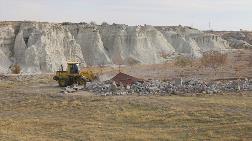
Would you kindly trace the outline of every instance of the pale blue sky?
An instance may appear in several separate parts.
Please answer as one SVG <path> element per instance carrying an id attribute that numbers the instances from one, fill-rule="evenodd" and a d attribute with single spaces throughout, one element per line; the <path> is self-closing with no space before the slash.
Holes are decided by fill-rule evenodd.
<path id="1" fill-rule="evenodd" d="M 131 25 L 141 25 L 145 24 L 156 25 L 186 25 L 195 27 L 201 29 L 209 29 L 209 20 L 211 23 L 211 27 L 215 30 L 234 30 L 245 29 L 252 30 L 252 0 L 0 0 L 0 20 L 33 20 L 38 21 L 61 22 L 65 21 L 76 22 L 80 22 L 84 21 L 87 22 L 94 21 L 99 24 L 104 21 L 111 23 L 121 23 Z"/>

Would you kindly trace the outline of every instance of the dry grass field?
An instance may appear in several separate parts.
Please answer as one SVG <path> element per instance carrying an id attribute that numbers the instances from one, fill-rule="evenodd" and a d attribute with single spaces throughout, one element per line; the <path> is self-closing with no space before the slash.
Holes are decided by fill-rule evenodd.
<path id="1" fill-rule="evenodd" d="M 60 94 L 61 89 L 57 85 L 52 79 L 52 75 L 31 76 L 26 79 L 15 79 L 19 76 L 9 76 L 7 80 L 0 80 L 0 140 L 7 141 L 85 141 L 89 140 L 93 141 L 130 140 L 222 140 L 241 140 L 248 141 L 252 140 L 252 92 L 230 93 L 214 95 L 180 96 L 139 96 L 135 95 L 129 96 L 111 96 L 107 97 L 97 96 L 91 93 L 81 91 L 71 94 Z M 182 68 L 170 63 L 155 65 L 137 65 L 129 67 L 122 67 L 121 71 L 140 78 L 149 79 L 171 79 L 179 77 L 182 73 L 184 77 L 189 79 L 193 78 L 209 80 L 230 78 L 235 77 L 252 77 L 252 59 L 251 52 L 244 50 L 239 53 L 235 52 L 229 56 L 228 63 L 213 71 L 212 69 L 200 67 L 199 62 L 195 62 L 190 66 Z M 105 77 L 111 77 L 118 72 L 118 68 L 105 68 L 101 71 L 106 72 Z"/>
<path id="2" fill-rule="evenodd" d="M 7 141 L 76 141 L 123 140 L 248 140 L 252 140 L 252 101 L 251 92 L 243 93 L 206 96 L 154 96 L 116 96 L 106 97 L 96 96 L 90 93 L 80 91 L 76 93 L 65 95 L 59 94 L 60 89 L 55 82 L 47 78 L 38 78 L 38 79 L 22 81 L 0 81 L 0 140 Z"/>
<path id="3" fill-rule="evenodd" d="M 206 81 L 219 79 L 240 78 L 248 78 L 252 77 L 252 50 L 234 50 L 229 52 L 227 56 L 227 60 L 225 64 L 221 65 L 215 69 L 207 67 L 203 67 L 200 60 L 192 60 L 192 64 L 182 67 L 176 65 L 174 61 L 172 61 L 162 64 L 143 65 L 121 66 L 120 71 L 139 78 L 147 80 L 148 79 L 155 79 L 166 80 L 175 79 L 179 77 L 182 77 L 186 79 L 201 79 Z M 119 66 L 114 66 L 116 67 L 112 67 L 96 68 L 101 72 L 110 78 L 116 75 L 119 71 Z"/>
<path id="4" fill-rule="evenodd" d="M 227 61 L 224 65 L 220 65 L 218 68 L 214 69 L 207 67 L 203 67 L 200 62 L 199 60 L 193 60 L 193 62 L 191 65 L 183 67 L 176 66 L 174 62 L 169 62 L 165 64 L 143 65 L 137 65 L 129 67 L 126 67 L 122 69 L 124 72 L 140 78 L 147 79 L 173 79 L 182 76 L 189 79 L 197 79 L 210 80 L 226 78 L 243 77 L 252 77 L 252 50 L 234 50 L 228 54 Z"/>

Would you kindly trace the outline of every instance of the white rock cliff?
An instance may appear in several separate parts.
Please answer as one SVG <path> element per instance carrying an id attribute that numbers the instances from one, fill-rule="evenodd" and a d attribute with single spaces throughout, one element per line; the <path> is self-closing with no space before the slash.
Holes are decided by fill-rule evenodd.
<path id="1" fill-rule="evenodd" d="M 30 22 L 0 22 L 0 73 L 8 73 L 11 65 L 16 64 L 20 65 L 23 73 L 35 73 L 52 72 L 59 69 L 60 64 L 66 65 L 66 62 L 70 59 L 74 59 L 80 61 L 82 67 L 87 65 L 90 66 L 118 64 L 135 64 L 139 63 L 144 64 L 154 64 L 166 62 L 167 57 L 181 54 L 191 56 L 196 58 L 201 57 L 203 52 L 211 50 L 224 50 L 229 48 L 228 43 L 219 36 L 207 33 L 204 33 L 198 30 L 187 27 L 178 26 L 170 27 L 155 27 L 147 25 L 143 26 L 131 26 L 116 24 L 110 25 L 106 24 L 100 25 L 94 25 L 83 23 L 52 23 Z"/>

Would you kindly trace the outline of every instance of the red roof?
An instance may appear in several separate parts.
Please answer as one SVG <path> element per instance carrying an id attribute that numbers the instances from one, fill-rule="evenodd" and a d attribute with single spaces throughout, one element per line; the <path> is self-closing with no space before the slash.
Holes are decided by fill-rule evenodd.
<path id="1" fill-rule="evenodd" d="M 119 73 L 114 77 L 110 80 L 112 80 L 116 82 L 116 84 L 123 84 L 124 86 L 128 85 L 132 85 L 134 82 L 142 80 L 137 78 L 136 78 L 132 76 L 125 74 L 121 72 Z"/>

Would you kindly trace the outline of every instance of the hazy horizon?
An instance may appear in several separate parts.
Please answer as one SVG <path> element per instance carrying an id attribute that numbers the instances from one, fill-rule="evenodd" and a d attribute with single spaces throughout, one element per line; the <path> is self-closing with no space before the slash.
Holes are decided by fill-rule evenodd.
<path id="1" fill-rule="evenodd" d="M 252 1 L 250 0 L 190 0 L 157 0 L 153 1 L 147 0 L 110 0 L 106 1 L 100 0 L 73 0 L 71 1 L 63 0 L 8 0 L 8 1 L 0 0 L 0 21 L 29 21 L 52 22 L 56 23 L 63 22 L 73 22 L 77 23 L 82 22 L 88 22 L 95 21 L 98 25 L 105 21 L 110 24 L 114 23 L 132 25 L 144 25 L 144 24 L 156 26 L 174 26 L 178 25 L 191 26 L 203 30 L 207 30 L 211 29 L 216 30 L 252 30 L 252 18 L 250 13 L 252 13 Z"/>

